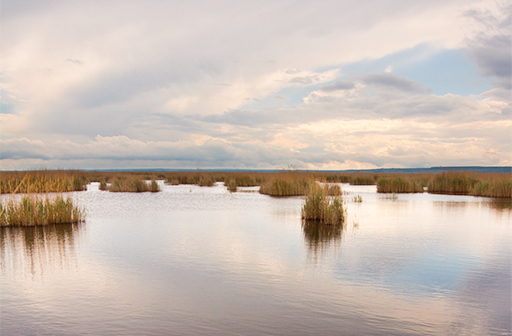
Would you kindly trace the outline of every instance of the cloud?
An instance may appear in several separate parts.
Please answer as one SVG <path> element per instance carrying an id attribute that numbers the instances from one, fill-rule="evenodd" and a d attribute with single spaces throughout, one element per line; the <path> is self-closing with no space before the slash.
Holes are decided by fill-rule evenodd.
<path id="1" fill-rule="evenodd" d="M 493 77 L 497 79 L 496 84 L 501 88 L 508 90 L 512 90 L 512 43 L 511 39 L 512 33 L 512 22 L 511 18 L 512 12 L 512 5 L 504 3 L 498 6 L 497 11 L 483 10 L 470 10 L 464 13 L 468 17 L 486 29 L 480 31 L 472 38 L 467 40 L 470 50 L 470 55 L 476 62 L 484 76 Z"/>
<path id="2" fill-rule="evenodd" d="M 2 160 L 9 159 L 13 160 L 24 159 L 49 159 L 52 157 L 47 153 L 48 149 L 44 142 L 40 140 L 30 140 L 26 138 L 21 138 L 15 139 L 0 140 L 0 156 Z"/>
<path id="3" fill-rule="evenodd" d="M 190 117 L 197 121 L 212 123 L 220 123 L 258 127 L 262 125 L 293 125 L 334 119 L 343 120 L 369 120 L 382 118 L 395 119 L 403 119 L 418 118 L 427 121 L 457 123 L 463 121 L 506 120 L 509 118 L 509 112 L 508 105 L 495 100 L 483 100 L 473 96 L 465 97 L 449 94 L 443 96 L 431 95 L 408 95 L 399 90 L 390 93 L 386 92 L 386 88 L 379 88 L 373 96 L 365 87 L 354 87 L 349 94 L 338 95 L 338 91 L 330 90 L 326 92 L 322 89 L 312 92 L 304 99 L 306 104 L 277 108 L 268 108 L 256 110 L 230 110 L 221 115 L 202 116 Z M 385 94 L 378 91 L 382 90 Z"/>
<path id="4" fill-rule="evenodd" d="M 386 89 L 392 89 L 401 91 L 409 93 L 425 93 L 430 91 L 426 88 L 420 84 L 416 82 L 400 77 L 388 72 L 379 73 L 366 75 L 361 78 L 362 83 L 370 86 L 374 86 Z"/>
<path id="5" fill-rule="evenodd" d="M 85 63 L 82 61 L 77 59 L 73 59 L 69 58 L 65 60 L 67 61 L 65 62 L 70 62 L 75 64 L 78 65 L 82 65 Z"/>
<path id="6" fill-rule="evenodd" d="M 354 83 L 349 82 L 337 81 L 335 83 L 328 85 L 326 85 L 320 88 L 319 91 L 326 92 L 330 92 L 342 90 L 349 90 L 354 88 L 355 87 Z"/>
<path id="7" fill-rule="evenodd" d="M 502 132 L 511 115 L 508 81 L 510 77 L 508 27 L 504 16 L 492 15 L 494 4 L 473 0 L 436 0 L 427 2 L 375 1 L 355 4 L 339 1 L 316 3 L 301 1 L 292 3 L 267 1 L 253 3 L 224 1 L 192 3 L 184 2 L 157 2 L 150 5 L 137 1 L 86 2 L 85 1 L 8 2 L 2 9 L 1 87 L 2 103 L 7 105 L 11 114 L 0 113 L 2 167 L 19 167 L 17 163 L 75 167 L 113 167 L 117 164 L 171 167 L 277 167 L 292 164 L 305 167 L 359 166 L 453 164 L 487 162 L 474 153 L 493 153 L 491 162 L 506 163 L 511 152 L 504 147 L 509 141 Z M 430 50 L 458 50 L 466 45 L 483 76 L 496 78 L 495 88 L 479 95 L 461 96 L 455 94 L 435 95 L 421 82 L 411 80 L 404 68 L 414 67 L 416 60 L 412 57 L 406 67 L 398 60 L 373 69 L 366 68 L 364 60 L 379 60 L 420 45 Z M 462 12 L 481 21 L 477 32 L 463 26 Z M 394 73 L 382 72 L 391 63 Z M 478 11 L 467 12 L 476 5 L 481 7 Z M 432 57 L 430 52 L 421 54 L 425 58 Z M 353 64 L 355 71 L 344 73 Z"/>
<path id="8" fill-rule="evenodd" d="M 319 81 L 319 78 L 316 76 L 307 76 L 305 77 L 295 77 L 291 79 L 290 79 L 289 83 L 295 84 L 308 85 L 315 83 Z"/>

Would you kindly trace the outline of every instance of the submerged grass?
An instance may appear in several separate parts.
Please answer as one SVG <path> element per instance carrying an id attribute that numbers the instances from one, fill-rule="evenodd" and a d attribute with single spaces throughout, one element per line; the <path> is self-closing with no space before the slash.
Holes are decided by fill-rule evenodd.
<path id="1" fill-rule="evenodd" d="M 353 197 L 352 200 L 354 202 L 358 203 L 362 203 L 363 201 L 363 200 L 362 196 L 358 195 L 357 195 Z"/>
<path id="2" fill-rule="evenodd" d="M 32 196 L 25 196 L 19 200 L 11 199 L 4 203 L 0 203 L 0 226 L 35 226 L 53 224 L 66 224 L 79 223 L 84 220 L 84 210 L 79 208 L 73 204 L 73 201 L 69 198 L 64 199 L 61 195 L 54 198 L 47 197 L 43 199 Z"/>
<path id="3" fill-rule="evenodd" d="M 329 196 L 328 186 L 321 186 L 315 183 L 307 189 L 305 200 L 302 210 L 302 219 L 309 221 L 316 221 L 323 224 L 330 225 L 342 225 L 345 221 L 346 213 L 343 204 L 342 196 Z"/>

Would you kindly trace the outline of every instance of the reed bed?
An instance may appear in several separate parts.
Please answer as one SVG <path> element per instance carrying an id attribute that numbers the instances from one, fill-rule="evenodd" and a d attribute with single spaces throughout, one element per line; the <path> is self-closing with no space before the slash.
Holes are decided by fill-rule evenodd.
<path id="1" fill-rule="evenodd" d="M 84 222 L 85 214 L 84 210 L 77 207 L 70 198 L 64 199 L 61 195 L 54 198 L 47 197 L 43 199 L 33 196 L 25 196 L 18 200 L 12 198 L 4 203 L 0 203 L 0 226 L 36 226 L 54 224 L 69 224 Z"/>
<path id="2" fill-rule="evenodd" d="M 388 177 L 380 178 L 377 183 L 377 192 L 382 193 L 423 193 L 424 191 L 425 182 L 423 182 L 419 179 L 413 177 L 407 176 L 390 176 Z"/>
<path id="3" fill-rule="evenodd" d="M 320 174 L 320 182 L 337 183 L 348 183 L 352 185 L 375 185 L 379 177 L 379 174 L 371 173 L 367 173 L 361 172 L 359 173 L 347 173 L 343 174 L 335 173 L 324 173 Z"/>
<path id="4" fill-rule="evenodd" d="M 160 188 L 155 180 L 152 180 L 149 184 L 145 181 L 141 179 L 128 179 L 118 178 L 109 186 L 105 187 L 111 192 L 159 192 Z M 101 182 L 100 185 L 101 188 Z"/>
<path id="5" fill-rule="evenodd" d="M 289 175 L 275 176 L 270 180 L 262 184 L 259 191 L 262 194 L 273 196 L 301 196 L 305 195 L 307 191 L 312 184 L 316 184 L 313 179 L 305 178 L 301 175 L 287 174 Z"/>
<path id="6" fill-rule="evenodd" d="M 346 212 L 343 205 L 343 201 L 341 196 L 329 196 L 328 186 L 321 186 L 315 183 L 307 189 L 304 206 L 302 208 L 302 219 L 309 221 L 316 221 L 322 224 L 329 225 L 341 225 L 345 222 Z"/>
<path id="7" fill-rule="evenodd" d="M 115 181 L 152 180 L 163 180 L 172 185 L 183 184 L 193 184 L 203 186 L 213 186 L 215 182 L 222 182 L 234 192 L 240 186 L 260 186 L 260 193 L 275 196 L 295 196 L 304 195 L 309 185 L 314 181 L 333 183 L 348 183 L 358 185 L 377 185 L 377 191 L 381 193 L 407 193 L 424 192 L 424 188 L 428 186 L 428 192 L 435 193 L 479 196 L 501 198 L 512 198 L 512 174 L 480 173 L 462 171 L 439 173 L 423 173 L 419 174 L 407 173 L 325 172 L 318 172 L 294 170 L 285 170 L 277 172 L 264 172 L 244 171 L 230 172 L 197 170 L 193 171 L 154 172 L 148 171 L 88 171 L 66 170 L 42 170 L 38 171 L 12 172 L 1 172 L 0 177 L 0 193 L 33 193 L 64 192 L 85 190 L 86 184 L 92 182 L 100 182 L 100 189 L 105 190 L 108 184 L 112 185 L 120 191 L 138 191 L 139 188 Z M 140 189 L 145 187 L 139 182 Z"/>
<path id="8" fill-rule="evenodd" d="M 36 193 L 59 192 L 81 191 L 86 189 L 87 180 L 83 175 L 76 171 L 43 171 L 19 172 L 2 172 L 0 179 L 0 193 Z"/>
<path id="9" fill-rule="evenodd" d="M 458 195 L 466 195 L 501 198 L 512 198 L 512 175 L 508 174 L 483 174 L 452 172 L 444 172 L 434 177 L 430 182 L 428 186 L 428 191 L 431 193 Z"/>

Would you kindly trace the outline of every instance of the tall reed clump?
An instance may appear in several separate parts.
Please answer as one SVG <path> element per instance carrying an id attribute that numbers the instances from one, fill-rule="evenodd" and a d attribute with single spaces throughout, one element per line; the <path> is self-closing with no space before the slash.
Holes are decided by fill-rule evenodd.
<path id="1" fill-rule="evenodd" d="M 0 226 L 35 226 L 53 224 L 67 224 L 80 223 L 85 219 L 84 210 L 75 206 L 70 198 L 64 199 L 61 195 L 52 199 L 48 197 L 42 199 L 35 197 L 25 196 L 18 201 L 11 199 L 4 204 L 0 202 Z"/>
<path id="2" fill-rule="evenodd" d="M 107 187 L 109 191 L 114 192 L 157 192 L 161 190 L 157 182 L 153 180 L 149 184 L 145 181 L 141 179 L 136 179 L 119 178 L 114 180 L 111 185 Z"/>
<path id="3" fill-rule="evenodd" d="M 235 179 L 231 179 L 227 181 L 226 185 L 227 189 L 231 192 L 236 192 L 238 187 L 238 186 Z"/>
<path id="4" fill-rule="evenodd" d="M 377 183 L 377 192 L 380 193 L 423 193 L 424 191 L 423 185 L 420 180 L 415 179 L 410 177 L 395 176 L 392 176 L 379 179 Z"/>
<path id="5" fill-rule="evenodd" d="M 291 174 L 284 174 L 274 177 L 273 179 L 262 184 L 259 191 L 262 194 L 273 196 L 301 196 L 306 194 L 306 192 L 310 185 L 314 184 L 313 180 Z"/>
<path id="6" fill-rule="evenodd" d="M 316 221 L 323 224 L 330 225 L 341 225 L 345 222 L 346 214 L 343 204 L 342 196 L 329 196 L 327 188 L 314 183 L 307 190 L 304 204 L 302 208 L 302 218 L 305 220 L 309 220 Z"/>

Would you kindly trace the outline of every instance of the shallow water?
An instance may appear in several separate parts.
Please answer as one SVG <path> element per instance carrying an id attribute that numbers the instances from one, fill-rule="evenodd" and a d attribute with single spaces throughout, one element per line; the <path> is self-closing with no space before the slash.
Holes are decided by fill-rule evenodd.
<path id="1" fill-rule="evenodd" d="M 1 335 L 8 335 L 272 335 L 506 335 L 511 333 L 511 255 L 512 227 L 510 203 L 475 197 L 416 194 L 394 196 L 377 194 L 374 186 L 344 186 L 348 222 L 342 230 L 320 230 L 313 225 L 300 223 L 301 197 L 275 198 L 251 192 L 254 188 L 231 194 L 221 184 L 211 188 L 192 186 L 165 186 L 163 192 L 138 194 L 101 192 L 94 183 L 88 191 L 70 194 L 87 209 L 87 221 L 80 225 L 37 228 L 2 228 L 0 233 L 1 279 Z M 363 203 L 352 202 L 354 195 L 362 195 Z"/>

